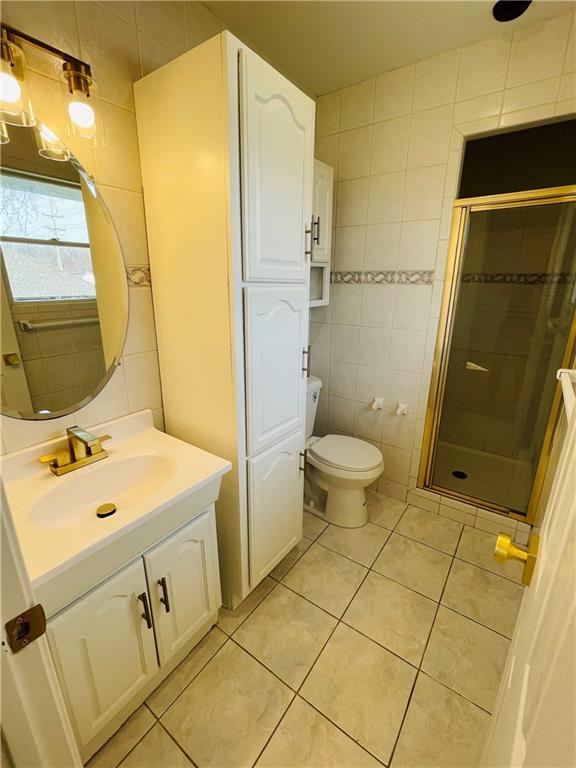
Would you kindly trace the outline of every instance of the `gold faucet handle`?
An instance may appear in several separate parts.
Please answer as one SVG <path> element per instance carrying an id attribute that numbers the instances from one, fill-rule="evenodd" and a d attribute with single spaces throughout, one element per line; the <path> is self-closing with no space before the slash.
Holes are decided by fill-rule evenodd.
<path id="1" fill-rule="evenodd" d="M 48 464 L 53 467 L 62 467 L 71 464 L 71 458 L 70 454 L 67 450 L 63 450 L 50 454 L 44 455 L 38 458 L 38 461 L 43 464 Z"/>
<path id="2" fill-rule="evenodd" d="M 112 439 L 111 435 L 106 434 L 97 438 L 95 442 L 89 446 L 89 450 L 90 456 L 101 452 L 103 449 L 101 444 L 105 441 Z"/>

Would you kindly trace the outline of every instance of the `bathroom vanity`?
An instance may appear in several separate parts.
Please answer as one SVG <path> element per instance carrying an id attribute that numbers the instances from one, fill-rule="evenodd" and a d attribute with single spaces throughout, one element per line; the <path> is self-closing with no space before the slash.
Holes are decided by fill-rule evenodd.
<path id="1" fill-rule="evenodd" d="M 83 759 L 95 752 L 216 622 L 221 601 L 214 507 L 223 475 L 230 469 L 230 463 L 154 429 L 149 410 L 105 424 L 93 430 L 96 437 L 109 432 L 107 459 L 57 478 L 37 460 L 46 452 L 61 448 L 62 441 L 40 445 L 4 457 L 3 470 L 7 498 L 32 586 L 48 617 L 48 640 Z M 99 519 L 97 509 L 104 503 L 114 504 L 117 512 Z"/>

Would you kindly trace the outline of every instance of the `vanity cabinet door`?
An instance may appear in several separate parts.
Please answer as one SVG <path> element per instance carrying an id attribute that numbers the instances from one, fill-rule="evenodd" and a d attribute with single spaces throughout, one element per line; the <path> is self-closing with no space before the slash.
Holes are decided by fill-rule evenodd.
<path id="1" fill-rule="evenodd" d="M 153 629 L 140 614 L 147 613 L 141 596 L 147 595 L 143 562 L 139 560 L 59 614 L 48 622 L 48 637 L 51 650 L 80 744 L 84 746 L 106 726 L 153 676 L 158 668 Z"/>
<path id="2" fill-rule="evenodd" d="M 246 389 L 248 453 L 253 454 L 267 447 L 291 432 L 304 426 L 307 381 L 305 368 L 307 364 L 308 306 L 308 288 L 287 287 L 250 287 L 245 289 L 246 347 Z"/>
<path id="3" fill-rule="evenodd" d="M 303 510 L 303 470 L 301 469 L 304 449 L 304 429 L 266 451 L 257 457 L 248 461 L 250 583 L 253 589 L 298 542 L 302 536 Z"/>
<path id="4" fill-rule="evenodd" d="M 240 75 L 243 233 L 244 257 L 244 280 L 251 281 L 307 282 L 307 264 L 305 252 L 310 245 L 310 236 L 305 232 L 311 223 L 314 129 L 315 106 L 313 101 L 272 67 L 251 51 L 242 50 L 240 62 Z"/>
<path id="5" fill-rule="evenodd" d="M 326 164 L 315 159 L 314 164 L 313 205 L 313 227 L 312 231 L 313 239 L 312 262 L 329 263 L 331 259 L 332 229 L 333 194 L 334 170 Z"/>
<path id="6" fill-rule="evenodd" d="M 162 666 L 189 641 L 218 610 L 221 603 L 215 523 L 213 508 L 203 513 L 187 526 L 144 555 L 145 566 L 152 606 L 160 661 Z"/>

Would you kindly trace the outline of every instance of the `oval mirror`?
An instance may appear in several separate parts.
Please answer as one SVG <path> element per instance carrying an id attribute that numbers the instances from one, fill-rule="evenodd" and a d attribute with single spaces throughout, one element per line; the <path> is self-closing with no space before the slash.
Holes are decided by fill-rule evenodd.
<path id="1" fill-rule="evenodd" d="M 46 419 L 65 415 L 85 405 L 104 387 L 119 361 L 126 333 L 128 316 L 128 292 L 126 274 L 118 237 L 107 210 L 92 179 L 57 137 L 44 124 L 30 128 L 6 126 L 9 140 L 3 145 L 0 166 L 1 398 L 3 415 L 26 419 Z"/>

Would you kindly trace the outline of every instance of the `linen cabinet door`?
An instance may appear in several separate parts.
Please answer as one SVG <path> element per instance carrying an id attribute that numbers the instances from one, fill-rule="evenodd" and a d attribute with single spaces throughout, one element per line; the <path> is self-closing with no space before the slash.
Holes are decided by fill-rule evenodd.
<path id="1" fill-rule="evenodd" d="M 215 522 L 213 512 L 206 511 L 184 528 L 144 555 L 145 566 L 152 606 L 160 661 L 163 665 L 188 642 L 217 611 L 221 604 Z"/>
<path id="2" fill-rule="evenodd" d="M 303 508 L 303 493 L 304 429 L 295 435 L 279 443 L 255 458 L 248 460 L 250 582 L 252 588 L 262 580 L 302 538 Z"/>
<path id="3" fill-rule="evenodd" d="M 246 388 L 248 453 L 253 454 L 265 448 L 291 432 L 304 427 L 305 412 L 308 321 L 308 288 L 282 287 L 250 287 L 245 289 L 246 347 Z"/>
<path id="4" fill-rule="evenodd" d="M 311 224 L 314 128 L 315 103 L 257 55 L 243 49 L 240 61 L 241 134 L 244 261 L 244 280 L 251 281 L 307 282 L 307 262 L 305 253 L 310 245 L 310 235 L 305 235 Z"/>
<path id="5" fill-rule="evenodd" d="M 150 680 L 158 668 L 152 623 L 143 618 L 142 614 L 150 616 L 143 563 L 139 560 L 116 576 L 91 592 L 48 622 L 48 638 L 60 680 L 80 744 L 84 746 L 112 720 Z"/>
<path id="6" fill-rule="evenodd" d="M 312 262 L 329 263 L 331 259 L 333 195 L 334 169 L 322 162 L 315 159 L 314 164 L 313 197 L 313 212 L 312 235 L 313 244 L 312 253 Z"/>

